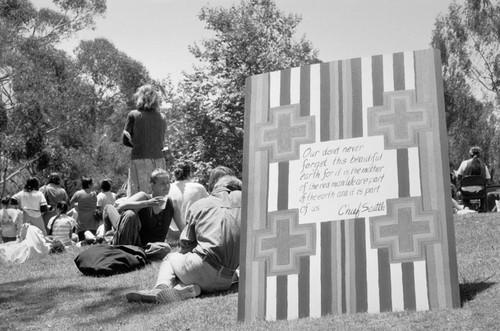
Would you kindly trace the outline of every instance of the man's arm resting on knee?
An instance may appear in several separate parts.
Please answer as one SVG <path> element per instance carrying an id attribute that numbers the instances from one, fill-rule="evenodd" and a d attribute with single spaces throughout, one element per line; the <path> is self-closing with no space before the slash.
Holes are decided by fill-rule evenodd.
<path id="1" fill-rule="evenodd" d="M 179 241 L 180 247 L 180 252 L 183 254 L 190 252 L 194 249 L 197 245 L 194 222 L 190 221 L 181 232 Z"/>
<path id="2" fill-rule="evenodd" d="M 117 210 L 118 212 L 122 212 L 126 210 L 139 210 L 146 207 L 150 207 L 159 205 L 161 203 L 161 199 L 157 197 L 150 198 L 145 192 L 138 192 L 129 198 L 123 200 L 118 203 Z"/>

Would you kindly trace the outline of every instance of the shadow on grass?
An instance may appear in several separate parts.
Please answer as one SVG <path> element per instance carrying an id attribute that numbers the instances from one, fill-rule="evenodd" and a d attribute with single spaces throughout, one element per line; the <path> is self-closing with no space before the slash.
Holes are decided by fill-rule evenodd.
<path id="1" fill-rule="evenodd" d="M 219 291 L 214 293 L 208 294 L 203 294 L 198 297 L 200 298 L 206 298 L 220 296 L 228 295 L 234 293 L 238 293 L 238 283 L 233 283 L 229 289 L 223 291 Z"/>
<path id="2" fill-rule="evenodd" d="M 0 320 L 4 317 L 11 316 L 10 327 L 14 329 L 32 325 L 35 320 L 44 323 L 46 319 L 55 318 L 63 312 L 70 319 L 68 327 L 78 329 L 85 328 L 91 325 L 115 325 L 119 327 L 125 320 L 129 320 L 135 316 L 141 316 L 142 319 L 150 314 L 160 314 L 171 309 L 165 305 L 143 304 L 129 304 L 124 296 L 126 292 L 137 289 L 135 285 L 120 284 L 119 280 L 107 283 L 107 278 L 98 278 L 82 276 L 76 278 L 70 282 L 48 276 L 40 276 L 0 283 Z M 200 296 L 200 298 L 209 298 L 230 295 L 238 292 L 238 283 L 234 283 L 228 290 Z"/>
<path id="3" fill-rule="evenodd" d="M 467 302 L 473 300 L 476 296 L 478 294 L 486 290 L 496 284 L 496 283 L 488 280 L 492 278 L 489 277 L 483 280 L 477 280 L 470 282 L 465 280 L 459 285 L 461 304 L 461 308 Z"/>
<path id="4" fill-rule="evenodd" d="M 12 282 L 0 283 L 0 316 L 8 316 L 15 317 L 16 324 L 21 325 L 32 322 L 35 316 L 43 316 L 53 314 L 58 311 L 78 311 L 78 317 L 74 321 L 72 326 L 77 328 L 87 326 L 88 320 L 98 324 L 109 325 L 120 322 L 132 315 L 138 315 L 154 311 L 162 307 L 158 305 L 129 305 L 123 294 L 131 290 L 131 286 L 121 286 L 100 284 L 96 286 L 86 286 L 82 284 L 62 285 L 58 287 L 48 287 L 43 284 L 54 280 L 49 277 L 37 277 Z"/>

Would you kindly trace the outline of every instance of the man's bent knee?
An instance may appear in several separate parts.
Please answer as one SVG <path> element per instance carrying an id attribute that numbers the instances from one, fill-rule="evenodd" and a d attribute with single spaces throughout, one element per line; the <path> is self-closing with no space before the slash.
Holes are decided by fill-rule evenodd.
<path id="1" fill-rule="evenodd" d="M 136 213 L 130 210 L 127 210 L 122 213 L 120 220 L 117 226 L 117 230 L 115 233 L 114 244 L 118 244 L 131 245 L 141 246 L 140 238 L 139 233 L 141 226 L 140 221 Z"/>

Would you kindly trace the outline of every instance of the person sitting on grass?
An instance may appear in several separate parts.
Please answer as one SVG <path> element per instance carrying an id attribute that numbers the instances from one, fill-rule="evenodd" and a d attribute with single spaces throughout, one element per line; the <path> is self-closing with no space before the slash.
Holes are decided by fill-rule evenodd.
<path id="1" fill-rule="evenodd" d="M 81 180 L 82 189 L 75 192 L 70 201 L 70 209 L 75 207 L 78 214 L 76 219 L 77 225 L 77 234 L 79 238 L 79 241 L 85 241 L 89 235 L 94 236 L 96 233 L 98 227 L 98 223 L 95 218 L 94 214 L 96 210 L 97 196 L 96 192 L 93 189 L 93 180 L 84 176 Z"/>
<path id="2" fill-rule="evenodd" d="M 76 221 L 72 218 L 66 215 L 68 208 L 68 204 L 64 201 L 59 201 L 56 206 L 57 215 L 52 217 L 49 221 L 47 227 L 49 231 L 48 234 L 53 236 L 54 240 L 59 240 L 63 245 L 68 246 L 73 245 L 72 236 L 76 227 Z"/>
<path id="3" fill-rule="evenodd" d="M 191 176 L 192 167 L 190 162 L 185 162 L 177 164 L 174 174 L 176 181 L 170 186 L 169 197 L 172 201 L 174 208 L 174 218 L 175 224 L 179 224 L 183 225 L 179 229 L 176 225 L 171 225 L 171 231 L 177 234 L 177 238 L 185 226 L 185 218 L 190 206 L 197 201 L 208 196 L 208 194 L 204 186 L 198 183 L 192 181 Z"/>
<path id="4" fill-rule="evenodd" d="M 56 172 L 50 174 L 48 179 L 48 183 L 40 188 L 40 192 L 42 192 L 46 199 L 47 203 L 51 210 L 43 214 L 42 217 L 46 227 L 51 218 L 57 215 L 56 207 L 58 202 L 63 201 L 68 202 L 69 198 L 67 192 L 62 186 L 63 181 L 60 174 Z"/>
<path id="5" fill-rule="evenodd" d="M 114 234 L 112 242 L 115 245 L 133 245 L 141 247 L 145 247 L 148 243 L 161 242 L 165 242 L 167 233 L 174 214 L 172 201 L 166 197 L 170 188 L 170 176 L 166 170 L 158 168 L 152 172 L 150 179 L 150 193 L 143 192 L 139 192 L 128 198 L 118 201 L 116 207 L 110 204 L 106 205 L 103 210 L 104 228 L 105 234 L 113 228 Z"/>
<path id="6" fill-rule="evenodd" d="M 109 179 L 105 179 L 101 181 L 100 186 L 101 191 L 97 195 L 97 200 L 96 204 L 97 212 L 101 215 L 102 215 L 102 211 L 105 206 L 109 204 L 114 204 L 116 199 L 116 194 L 112 192 L 111 191 L 111 182 Z"/>
<path id="7" fill-rule="evenodd" d="M 1 238 L 4 243 L 7 242 L 16 241 L 18 235 L 22 225 L 23 220 L 21 211 L 17 209 L 11 208 L 10 202 L 11 198 L 10 196 L 5 196 L 1 201 L 2 208 L 0 211 L 0 226 Z"/>
<path id="8" fill-rule="evenodd" d="M 210 173 L 207 185 L 207 189 L 210 194 L 213 190 L 215 185 L 218 181 L 218 180 L 224 176 L 228 175 L 229 176 L 236 176 L 234 172 L 229 168 L 225 166 L 219 165 L 210 171 Z"/>
<path id="9" fill-rule="evenodd" d="M 210 196 L 197 201 L 190 208 L 187 215 L 187 225 L 182 232 L 180 238 L 181 251 L 168 254 L 161 264 L 155 287 L 150 290 L 145 290 L 127 293 L 126 297 L 129 302 L 167 303 L 197 297 L 201 292 L 210 293 L 229 289 L 236 277 L 236 270 L 239 265 L 239 256 L 241 213 L 241 181 L 233 176 L 223 176 L 216 184 Z"/>
<path id="10" fill-rule="evenodd" d="M 39 191 L 39 182 L 37 178 L 33 177 L 27 180 L 23 190 L 15 194 L 11 199 L 11 205 L 18 206 L 23 212 L 23 223 L 29 223 L 39 228 L 42 232 L 44 236 L 47 235 L 45 224 L 42 217 L 42 214 L 50 210 L 45 197 L 43 193 Z"/>

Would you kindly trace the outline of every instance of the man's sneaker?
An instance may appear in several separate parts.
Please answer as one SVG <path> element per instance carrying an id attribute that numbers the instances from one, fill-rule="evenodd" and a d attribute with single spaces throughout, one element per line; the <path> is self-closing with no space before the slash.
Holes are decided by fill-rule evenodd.
<path id="1" fill-rule="evenodd" d="M 194 298 L 200 295 L 201 291 L 200 287 L 197 285 L 188 285 L 179 289 L 177 288 L 164 288 L 158 293 L 156 298 L 158 303 L 167 303 L 171 302 L 182 301 L 190 298 Z"/>
<path id="2" fill-rule="evenodd" d="M 170 288 L 163 286 L 149 290 L 144 290 L 133 292 L 127 293 L 126 297 L 129 302 L 158 303 L 166 303 L 180 301 L 196 297 L 200 295 L 201 291 L 200 287 L 197 285 L 189 285 L 179 289 Z"/>
<path id="3" fill-rule="evenodd" d="M 144 290 L 132 292 L 126 294 L 126 297 L 129 302 L 136 302 L 153 303 L 157 303 L 157 296 L 160 291 L 163 289 L 157 288 L 154 289 L 150 290 Z"/>

